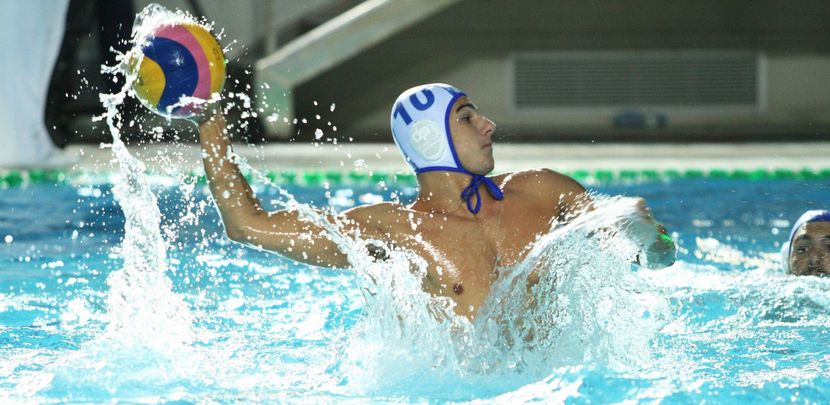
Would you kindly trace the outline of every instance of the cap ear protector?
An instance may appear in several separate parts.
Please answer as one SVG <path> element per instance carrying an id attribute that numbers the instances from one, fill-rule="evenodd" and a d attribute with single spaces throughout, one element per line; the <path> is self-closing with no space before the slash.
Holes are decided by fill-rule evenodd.
<path id="1" fill-rule="evenodd" d="M 484 185 L 490 195 L 497 200 L 503 199 L 503 193 L 495 183 L 485 176 L 472 173 L 463 167 L 457 155 L 452 139 L 449 122 L 452 107 L 458 98 L 467 95 L 451 85 L 440 83 L 435 83 L 413 87 L 403 92 L 394 103 L 390 118 L 392 134 L 395 141 L 408 164 L 419 174 L 431 171 L 450 171 L 463 173 L 472 177 L 471 181 L 461 194 L 462 200 L 466 201 L 468 210 L 475 214 L 479 212 L 481 205 L 480 186 Z M 477 197 L 473 204 L 473 196 Z"/>

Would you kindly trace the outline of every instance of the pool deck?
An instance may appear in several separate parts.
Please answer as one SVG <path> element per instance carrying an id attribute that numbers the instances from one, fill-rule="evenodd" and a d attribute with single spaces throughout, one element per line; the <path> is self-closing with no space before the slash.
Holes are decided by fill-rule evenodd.
<path id="1" fill-rule="evenodd" d="M 662 170 L 671 169 L 682 170 L 697 169 L 748 170 L 805 169 L 818 170 L 830 168 L 830 142 L 815 143 L 659 144 L 496 144 L 494 150 L 497 172 L 543 167 L 561 171 L 586 170 Z M 254 167 L 263 170 L 342 170 L 404 172 L 408 170 L 394 144 L 357 144 L 335 145 L 289 144 L 282 143 L 259 145 L 234 145 L 235 150 Z M 156 171 L 169 171 L 171 163 L 179 170 L 201 170 L 199 145 L 191 144 L 158 144 L 130 147 L 130 152 L 147 163 L 148 169 Z M 72 169 L 97 172 L 115 170 L 111 150 L 93 145 L 70 145 L 65 152 L 76 161 Z"/>

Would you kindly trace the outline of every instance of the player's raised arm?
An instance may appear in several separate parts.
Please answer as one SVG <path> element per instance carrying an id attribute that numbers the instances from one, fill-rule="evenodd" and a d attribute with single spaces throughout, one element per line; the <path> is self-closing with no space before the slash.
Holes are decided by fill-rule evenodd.
<path id="1" fill-rule="evenodd" d="M 226 130 L 225 119 L 221 112 L 217 112 L 199 125 L 201 146 L 205 171 L 211 192 L 218 208 L 227 234 L 230 239 L 274 252 L 295 260 L 314 265 L 327 267 L 344 268 L 350 266 L 347 257 L 335 243 L 329 239 L 323 228 L 311 222 L 301 219 L 298 212 L 286 210 L 271 212 L 265 211 L 238 167 L 233 161 L 230 140 Z M 326 218 L 331 222 L 332 218 Z"/>

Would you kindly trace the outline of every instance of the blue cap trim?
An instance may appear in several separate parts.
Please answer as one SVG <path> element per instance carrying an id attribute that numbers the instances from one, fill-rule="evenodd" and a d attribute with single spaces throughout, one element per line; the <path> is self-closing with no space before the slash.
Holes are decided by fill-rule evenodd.
<path id="1" fill-rule="evenodd" d="M 454 103 L 461 97 L 467 95 L 462 92 L 453 96 L 449 103 L 445 112 L 445 134 L 447 138 L 451 153 L 456 164 L 458 168 L 463 169 L 467 173 L 472 174 L 464 168 L 459 159 L 454 144 L 451 134 L 450 123 L 450 116 Z"/>
<path id="2" fill-rule="evenodd" d="M 425 172 L 442 171 L 446 171 L 457 172 L 469 175 L 471 173 L 466 170 L 462 168 L 453 167 L 435 166 L 430 166 L 428 167 L 416 169 L 416 174 L 427 173 Z"/>

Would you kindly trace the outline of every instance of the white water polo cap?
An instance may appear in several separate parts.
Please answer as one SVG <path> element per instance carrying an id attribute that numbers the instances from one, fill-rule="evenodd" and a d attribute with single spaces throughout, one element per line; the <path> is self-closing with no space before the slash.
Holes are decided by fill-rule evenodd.
<path id="1" fill-rule="evenodd" d="M 450 135 L 449 118 L 452 106 L 458 98 L 466 94 L 451 85 L 437 83 L 413 87 L 403 92 L 394 103 L 391 113 L 391 127 L 394 139 L 408 163 L 418 173 L 433 170 L 444 170 L 457 171 L 463 168 L 459 161 Z"/>
<path id="2" fill-rule="evenodd" d="M 463 173 L 472 177 L 470 184 L 462 192 L 461 197 L 467 204 L 468 209 L 474 214 L 479 212 L 481 205 L 481 199 L 478 188 L 483 184 L 490 195 L 497 200 L 503 199 L 503 193 L 493 181 L 482 175 L 475 174 L 465 169 L 459 160 L 452 140 L 449 121 L 452 107 L 456 100 L 466 94 L 453 86 L 441 83 L 434 83 L 413 87 L 403 92 L 397 99 L 392 108 L 390 120 L 393 137 L 406 161 L 418 174 L 431 171 L 450 171 Z"/>

